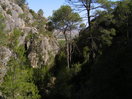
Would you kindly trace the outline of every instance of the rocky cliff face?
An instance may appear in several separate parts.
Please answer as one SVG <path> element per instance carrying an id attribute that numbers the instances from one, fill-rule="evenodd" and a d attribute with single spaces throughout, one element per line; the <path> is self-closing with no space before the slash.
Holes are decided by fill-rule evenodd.
<path id="1" fill-rule="evenodd" d="M 50 65 L 53 61 L 54 58 L 58 51 L 58 48 L 57 43 L 55 39 L 56 38 L 48 37 L 44 36 L 46 37 L 42 36 L 44 35 L 39 35 L 37 39 L 36 37 L 36 39 L 29 43 L 30 42 L 26 43 L 30 45 L 25 45 L 28 47 L 26 48 L 30 50 L 28 56 L 29 59 L 31 63 L 31 65 L 33 68 L 37 68 L 38 66 L 40 67 L 44 65 Z"/>
<path id="2" fill-rule="evenodd" d="M 17 27 L 20 28 L 24 28 L 25 26 L 25 24 L 24 20 L 22 20 L 19 16 L 19 15 L 24 13 L 24 12 L 21 7 L 14 3 L 10 0 L 0 0 L 0 12 L 5 16 L 6 20 L 5 24 L 6 22 L 6 28 L 4 29 L 11 31 L 15 28 Z"/>
<path id="3" fill-rule="evenodd" d="M 16 28 L 23 32 L 23 36 L 22 34 L 18 39 L 19 43 L 15 46 L 21 46 L 21 45 L 25 46 L 26 53 L 29 60 L 33 68 L 37 68 L 41 66 L 49 65 L 52 61 L 53 63 L 53 59 L 57 53 L 59 49 L 58 44 L 55 38 L 51 35 L 49 37 L 48 33 L 46 34 L 45 24 L 43 24 L 41 23 L 46 23 L 46 19 L 44 17 L 40 16 L 36 13 L 34 11 L 30 10 L 29 9 L 27 5 L 20 6 L 13 1 L 15 0 L 0 0 L 0 12 L 3 16 L 5 19 L 5 33 L 10 36 L 14 30 Z M 10 59 L 11 55 L 12 57 L 13 55 L 12 49 L 6 46 L 0 46 L 0 81 L 2 81 L 2 79 L 4 76 L 6 72 L 6 65 Z M 32 37 L 28 37 L 31 35 L 35 35 L 35 37 L 31 36 Z M 40 29 L 40 25 L 39 27 L 37 26 L 41 24 L 41 29 Z M 44 33 L 40 33 L 40 31 L 41 30 L 41 32 L 45 32 L 45 35 Z"/>

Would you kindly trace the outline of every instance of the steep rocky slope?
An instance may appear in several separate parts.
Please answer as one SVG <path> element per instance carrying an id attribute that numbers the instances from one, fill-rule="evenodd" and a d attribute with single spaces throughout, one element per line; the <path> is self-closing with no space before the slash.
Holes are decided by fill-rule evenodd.
<path id="1" fill-rule="evenodd" d="M 37 68 L 42 66 L 49 65 L 53 62 L 53 60 L 59 49 L 57 41 L 52 35 L 50 32 L 45 29 L 47 20 L 43 17 L 33 11 L 29 9 L 27 5 L 25 4 L 22 6 L 20 6 L 14 2 L 16 0 L 0 0 L 0 15 L 1 13 L 5 20 L 4 25 L 5 23 L 4 33 L 5 31 L 6 35 L 11 36 L 13 32 L 15 29 L 19 29 L 22 33 L 23 34 L 18 37 L 18 44 L 15 46 L 24 46 L 26 51 L 26 55 L 29 60 L 31 65 L 33 68 Z M 0 82 L 1 82 L 7 70 L 6 67 L 7 64 L 10 59 L 11 56 L 15 57 L 15 55 L 12 49 L 8 46 L 1 46 L 0 44 Z M 8 42 L 10 42 L 9 40 Z"/>

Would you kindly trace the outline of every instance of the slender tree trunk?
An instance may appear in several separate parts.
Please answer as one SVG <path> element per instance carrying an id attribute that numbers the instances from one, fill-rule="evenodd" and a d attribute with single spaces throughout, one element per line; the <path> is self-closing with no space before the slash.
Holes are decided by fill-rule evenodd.
<path id="1" fill-rule="evenodd" d="M 87 8 L 87 15 L 89 28 L 91 31 L 91 25 L 90 18 L 91 20 L 90 13 L 90 8 L 91 7 Z M 90 5 L 89 4 L 89 6 L 90 6 Z"/>
<path id="2" fill-rule="evenodd" d="M 89 40 L 90 44 L 90 51 L 91 49 L 90 53 L 90 57 L 88 58 L 90 58 L 90 62 L 93 63 L 94 59 L 94 54 L 93 41 L 94 43 L 93 39 L 93 35 L 91 33 L 91 17 L 90 13 L 91 9 L 91 0 L 88 2 L 86 2 L 87 8 L 86 7 L 87 11 L 87 15 L 89 28 L 90 36 L 91 39 Z"/>
<path id="3" fill-rule="evenodd" d="M 69 62 L 70 58 L 69 47 L 69 42 L 67 42 L 67 65 L 69 69 L 70 67 L 70 60 Z"/>
<path id="4" fill-rule="evenodd" d="M 65 29 L 63 33 L 65 38 L 66 44 L 66 53 L 67 59 L 67 63 L 68 69 L 70 67 L 69 56 L 69 44 L 68 39 L 66 34 L 66 30 Z"/>
<path id="5" fill-rule="evenodd" d="M 72 54 L 72 35 L 70 30 L 70 35 L 69 48 L 69 58 L 70 68 L 71 66 Z"/>

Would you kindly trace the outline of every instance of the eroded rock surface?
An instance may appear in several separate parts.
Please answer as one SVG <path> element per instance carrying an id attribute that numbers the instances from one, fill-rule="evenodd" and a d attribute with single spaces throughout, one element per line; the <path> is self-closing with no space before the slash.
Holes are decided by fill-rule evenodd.
<path id="1" fill-rule="evenodd" d="M 52 61 L 53 63 L 53 59 L 57 53 L 59 49 L 58 44 L 55 39 L 55 38 L 46 37 L 42 36 L 40 36 L 37 40 L 33 41 L 31 45 L 31 50 L 28 56 L 30 60 L 33 67 L 36 68 L 37 68 L 37 66 L 49 65 Z"/>
<path id="2" fill-rule="evenodd" d="M 25 5 L 22 7 L 21 7 L 12 0 L 0 0 L 0 13 L 4 16 L 5 20 L 5 25 L 6 25 L 5 29 L 8 33 L 12 33 L 15 28 L 19 29 L 24 33 L 18 38 L 18 42 L 19 41 L 17 46 L 23 45 L 27 47 L 26 50 L 28 51 L 28 55 L 27 55 L 30 61 L 32 67 L 35 67 L 47 65 L 51 63 L 52 59 L 51 57 L 53 57 L 54 58 L 59 49 L 58 46 L 58 44 L 55 38 L 54 37 L 50 37 L 39 34 L 39 32 L 36 26 L 31 25 L 36 22 L 36 20 L 33 15 L 33 13 L 30 13 L 30 11 L 27 5 Z M 26 40 L 29 35 L 31 35 L 34 34 L 38 37 L 34 38 L 28 39 L 28 41 Z"/>
<path id="3" fill-rule="evenodd" d="M 8 48 L 4 47 L 0 47 L 0 83 L 2 83 L 3 79 L 3 78 L 5 75 L 7 71 L 7 67 L 6 66 L 8 62 L 9 61 L 11 56 L 12 56 L 12 53 Z"/>

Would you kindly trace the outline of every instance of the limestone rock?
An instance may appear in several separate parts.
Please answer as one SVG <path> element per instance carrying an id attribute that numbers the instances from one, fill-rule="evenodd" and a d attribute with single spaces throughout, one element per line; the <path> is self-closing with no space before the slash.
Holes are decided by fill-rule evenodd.
<path id="1" fill-rule="evenodd" d="M 7 64 L 7 63 L 9 60 L 12 54 L 12 53 L 8 48 L 4 47 L 0 47 L 0 63 L 2 63 L 5 67 Z"/>
<path id="2" fill-rule="evenodd" d="M 30 61 L 31 65 L 31 66 L 35 68 L 40 66 L 49 65 L 57 53 L 59 49 L 57 41 L 54 37 L 51 37 L 39 34 L 37 27 L 38 26 L 31 25 L 36 22 L 37 22 L 37 19 L 34 18 L 33 13 L 29 13 L 31 12 L 26 4 L 22 7 L 21 7 L 12 0 L 0 0 L 0 13 L 4 16 L 5 20 L 5 25 L 6 25 L 5 29 L 9 34 L 13 32 L 14 29 L 19 29 L 24 33 L 18 38 L 18 42 L 19 41 L 17 46 L 23 45 L 27 47 L 25 48 L 28 53 L 27 54 L 29 55 L 27 55 Z M 30 35 L 34 35 L 35 33 L 36 37 L 37 38 L 31 38 L 27 40 L 28 36 Z M 4 60 L 0 60 L 1 62 L 6 64 L 7 60 L 5 59 L 6 60 L 2 59 Z M 10 53 L 10 51 L 7 52 Z M 35 16 L 37 15 L 36 13 Z M 45 31 L 47 30 L 42 30 Z M 1 48 L 0 51 L 2 50 Z"/>
<path id="3" fill-rule="evenodd" d="M 52 58 L 54 58 L 56 54 L 57 54 L 59 49 L 58 44 L 55 40 L 55 38 L 52 38 L 41 36 L 38 38 L 38 40 L 33 41 L 31 45 L 30 43 L 31 50 L 29 54 L 29 59 L 33 68 L 34 67 L 36 68 L 41 66 L 48 65 L 52 62 Z"/>
<path id="4" fill-rule="evenodd" d="M 11 55 L 12 57 L 12 53 L 8 48 L 4 47 L 0 47 L 0 84 L 3 80 L 3 78 L 7 71 L 6 64 L 7 66 L 8 60 L 9 62 Z"/>
<path id="5" fill-rule="evenodd" d="M 33 68 L 37 68 L 38 66 L 38 60 L 37 53 L 31 52 L 28 57 L 29 57 L 31 64 L 31 65 Z"/>

